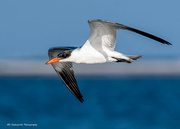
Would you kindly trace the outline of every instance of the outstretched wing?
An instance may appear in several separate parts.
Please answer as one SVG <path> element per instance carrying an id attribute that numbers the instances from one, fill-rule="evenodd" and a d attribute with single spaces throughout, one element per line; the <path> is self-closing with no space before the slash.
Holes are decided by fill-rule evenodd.
<path id="1" fill-rule="evenodd" d="M 78 87 L 77 82 L 74 75 L 74 71 L 73 68 L 72 63 L 68 62 L 59 62 L 57 63 L 52 63 L 52 65 L 54 69 L 57 73 L 66 86 L 74 95 L 78 100 L 82 102 L 84 101 Z M 51 59 L 57 56 L 57 54 L 58 54 L 63 51 L 72 50 L 69 48 L 51 48 L 53 49 L 49 49 L 48 54 L 50 59 Z"/>
<path id="2" fill-rule="evenodd" d="M 116 42 L 117 36 L 117 30 L 119 29 L 128 30 L 142 35 L 157 41 L 164 44 L 171 45 L 173 45 L 172 44 L 165 40 L 153 35 L 143 31 L 133 28 L 117 23 L 112 22 L 108 21 L 100 20 L 92 20 L 88 21 L 91 31 L 90 37 L 89 37 L 88 41 L 84 44 L 85 46 L 90 44 L 92 46 L 97 49 L 98 48 L 105 48 L 110 50 L 114 50 Z"/>

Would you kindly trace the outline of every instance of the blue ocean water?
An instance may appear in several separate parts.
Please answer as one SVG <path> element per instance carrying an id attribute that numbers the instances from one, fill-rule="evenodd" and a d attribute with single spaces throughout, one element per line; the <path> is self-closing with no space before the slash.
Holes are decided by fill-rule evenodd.
<path id="1" fill-rule="evenodd" d="M 83 77 L 77 76 L 79 87 L 85 101 L 82 103 L 77 100 L 64 85 L 58 77 L 0 77 L 0 128 L 14 128 L 15 124 L 37 124 L 37 126 L 33 126 L 27 127 L 23 125 L 15 128 L 20 128 L 59 129 L 180 129 L 180 77 L 114 77 Z"/>

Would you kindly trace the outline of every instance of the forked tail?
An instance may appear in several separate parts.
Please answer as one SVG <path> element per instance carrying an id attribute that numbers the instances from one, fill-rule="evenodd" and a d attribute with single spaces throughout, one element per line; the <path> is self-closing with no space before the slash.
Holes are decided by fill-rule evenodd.
<path id="1" fill-rule="evenodd" d="M 134 61 L 132 60 L 137 60 L 141 58 L 143 56 L 139 56 L 127 55 L 123 55 L 128 58 L 120 58 L 112 57 L 118 61 L 115 62 L 120 62 L 131 63 Z"/>
<path id="2" fill-rule="evenodd" d="M 128 55 L 124 55 L 133 60 L 137 60 L 141 58 L 142 58 L 142 56 L 138 56 Z"/>

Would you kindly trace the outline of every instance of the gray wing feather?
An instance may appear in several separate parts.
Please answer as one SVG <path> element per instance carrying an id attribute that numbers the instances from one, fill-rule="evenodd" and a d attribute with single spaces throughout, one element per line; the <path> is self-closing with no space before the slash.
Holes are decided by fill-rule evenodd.
<path id="1" fill-rule="evenodd" d="M 61 62 L 63 63 L 57 62 L 59 63 L 53 63 L 52 65 L 55 70 L 68 89 L 69 89 L 78 100 L 82 102 L 84 101 L 78 87 L 77 82 L 74 75 L 74 71 L 73 68 L 72 63 L 68 62 Z M 57 56 L 57 53 L 58 55 L 61 51 L 72 50 L 69 48 L 51 48 L 50 50 L 49 48 L 48 54 L 50 59 L 51 59 Z"/>
<path id="2" fill-rule="evenodd" d="M 118 29 L 113 25 L 115 24 L 108 24 L 112 22 L 108 22 L 100 20 L 91 20 L 89 21 L 88 21 L 91 31 L 91 32 L 90 36 L 88 40 L 93 47 L 99 49 L 99 48 L 104 49 L 101 47 L 104 47 L 108 49 L 113 51 L 115 47 L 117 36 L 117 31 Z M 84 45 L 86 45 L 85 43 Z"/>
<path id="3" fill-rule="evenodd" d="M 117 30 L 119 29 L 128 30 L 139 34 L 147 37 L 157 41 L 164 44 L 171 45 L 173 45 L 167 41 L 163 39 L 148 33 L 131 27 L 126 26 L 122 24 L 112 22 L 103 20 L 90 20 L 88 21 L 91 31 L 91 33 L 89 39 L 88 39 L 92 46 L 95 47 L 100 47 L 96 44 L 104 45 L 103 46 L 110 50 L 114 50 L 116 42 L 117 36 Z"/>

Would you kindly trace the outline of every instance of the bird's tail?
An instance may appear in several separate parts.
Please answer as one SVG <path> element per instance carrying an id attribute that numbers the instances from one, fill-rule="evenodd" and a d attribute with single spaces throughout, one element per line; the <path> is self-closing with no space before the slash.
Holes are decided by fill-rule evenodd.
<path id="1" fill-rule="evenodd" d="M 132 60 L 137 60 L 141 58 L 142 56 L 126 55 L 125 54 L 123 58 L 121 57 L 122 58 L 112 57 L 112 58 L 116 59 L 116 62 L 120 62 L 131 63 L 134 61 Z"/>
<path id="2" fill-rule="evenodd" d="M 124 55 L 133 60 L 137 60 L 141 58 L 142 58 L 142 56 L 138 56 L 130 55 Z"/>

